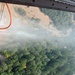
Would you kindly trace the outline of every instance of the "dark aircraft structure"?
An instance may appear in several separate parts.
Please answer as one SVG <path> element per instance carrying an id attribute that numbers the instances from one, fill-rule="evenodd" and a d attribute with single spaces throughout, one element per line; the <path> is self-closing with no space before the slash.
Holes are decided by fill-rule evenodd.
<path id="1" fill-rule="evenodd" d="M 25 5 L 30 6 L 35 6 L 40 7 L 53 9 L 66 11 L 75 12 L 75 0 L 0 0 L 0 2 L 8 3 L 17 4 Z"/>

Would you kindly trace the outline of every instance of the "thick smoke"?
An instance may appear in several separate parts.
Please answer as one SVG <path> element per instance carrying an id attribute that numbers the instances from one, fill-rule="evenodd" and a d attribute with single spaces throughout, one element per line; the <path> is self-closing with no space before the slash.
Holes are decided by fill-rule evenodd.
<path id="1" fill-rule="evenodd" d="M 72 29 L 71 28 L 67 30 L 68 31 L 64 34 L 61 30 L 60 32 L 56 27 L 55 29 L 53 21 L 47 16 L 49 15 L 46 15 L 42 12 L 41 12 L 39 8 L 35 7 L 20 6 L 16 5 L 10 5 L 11 10 L 13 18 L 13 22 L 11 27 L 9 29 L 5 30 L 0 30 L 0 47 L 1 49 L 6 48 L 12 48 L 17 47 L 22 45 L 22 46 L 28 41 L 33 40 L 37 41 L 42 40 L 50 40 L 48 41 L 52 40 L 50 41 L 57 46 L 61 46 L 65 48 L 67 48 L 67 46 L 69 46 L 73 40 L 70 38 L 75 38 L 72 36 L 70 36 L 72 32 Z M 1 24 L 0 26 L 3 27 L 7 25 L 8 25 L 9 21 L 9 20 L 8 16 L 9 18 L 8 12 L 6 8 L 5 6 L 5 8 L 2 19 L 0 24 Z M 25 10 L 25 14 L 27 15 L 24 16 L 20 15 L 13 9 L 15 8 L 19 8 L 19 7 Z M 39 22 L 35 21 L 34 20 L 34 19 L 39 19 Z M 32 18 L 33 18 L 34 18 L 33 21 Z"/>

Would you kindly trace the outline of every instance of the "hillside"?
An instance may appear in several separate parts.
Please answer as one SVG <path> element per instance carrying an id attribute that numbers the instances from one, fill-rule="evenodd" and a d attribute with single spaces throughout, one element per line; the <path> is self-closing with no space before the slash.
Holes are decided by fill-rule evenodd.
<path id="1" fill-rule="evenodd" d="M 24 6 L 16 5 L 9 4 L 9 5 L 12 15 L 13 20 L 12 25 L 9 29 L 5 30 L 1 30 L 0 33 L 0 75 L 73 75 L 75 72 L 75 36 L 74 28 L 75 26 L 72 19 L 73 19 L 73 13 L 66 12 L 54 10 L 48 9 L 46 9 L 35 7 Z M 7 25 L 8 25 L 9 21 L 9 17 L 8 12 L 6 8 L 7 7 L 5 7 L 1 22 L 0 23 L 1 24 L 0 26 L 3 27 Z"/>
<path id="2" fill-rule="evenodd" d="M 73 26 L 71 15 L 72 13 L 59 11 L 46 9 L 40 9 L 36 7 L 21 6 L 19 5 L 11 5 L 9 4 L 10 9 L 12 14 L 13 20 L 12 25 L 9 29 L 1 31 L 0 32 L 0 36 L 1 36 L 0 40 L 4 42 L 5 40 L 6 44 L 8 40 L 9 42 L 9 39 L 11 43 L 12 42 L 11 39 L 9 38 L 14 38 L 15 36 L 13 35 L 18 35 L 17 32 L 17 31 L 20 32 L 18 31 L 22 32 L 27 30 L 28 31 L 29 31 L 28 26 L 31 30 L 30 26 L 31 27 L 33 28 L 32 35 L 35 30 L 35 32 L 39 30 L 39 27 L 41 32 L 41 28 L 42 29 L 46 30 L 50 32 L 52 36 L 60 37 L 63 36 L 67 36 L 72 32 L 72 28 L 74 28 L 74 24 Z M 0 26 L 3 27 L 8 25 L 9 21 L 9 17 L 8 12 L 6 7 L 5 7 L 3 16 L 1 21 L 1 25 Z M 29 32 L 27 33 L 25 34 L 27 34 L 31 33 Z M 2 44 L 1 42 L 2 46 L 4 43 Z M 61 31 L 62 30 L 64 31 Z"/>

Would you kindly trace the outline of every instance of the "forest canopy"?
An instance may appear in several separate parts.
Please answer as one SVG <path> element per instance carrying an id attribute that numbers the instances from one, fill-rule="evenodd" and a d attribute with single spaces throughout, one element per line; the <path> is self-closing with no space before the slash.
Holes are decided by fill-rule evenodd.
<path id="1" fill-rule="evenodd" d="M 0 50 L 0 75 L 71 75 L 75 74 L 75 45 L 74 45 L 75 36 L 72 32 L 69 36 L 72 36 L 70 37 L 66 37 L 60 36 L 62 37 L 50 36 L 47 35 L 51 33 L 46 33 L 45 36 L 41 37 L 41 38 L 40 40 L 39 36 L 43 35 L 42 32 L 40 35 L 41 30 L 37 30 L 36 33 L 40 34 L 35 37 L 38 37 L 34 40 L 29 39 L 31 38 L 25 39 L 24 35 L 21 35 L 18 37 L 22 39 L 19 39 L 15 35 L 12 37 L 16 37 L 16 41 L 18 39 L 18 42 L 19 43 L 21 47 L 14 48 L 13 45 L 15 43 L 11 38 L 12 42 L 8 44 L 10 44 L 12 43 L 12 48 L 8 48 L 8 46 L 4 49 Z M 60 30 L 66 30 L 73 27 L 74 26 L 72 20 L 72 13 L 60 11 L 55 10 L 47 9 L 40 8 L 41 11 L 45 14 L 49 16 L 49 18 L 51 18 L 53 22 L 55 28 L 59 29 Z M 27 13 L 23 10 L 25 9 L 19 8 L 15 8 L 15 10 L 17 13 L 23 17 Z M 35 24 L 33 25 L 37 25 L 36 22 L 36 21 L 38 22 L 41 20 L 33 18 L 30 19 L 35 21 Z M 43 31 L 43 33 L 46 32 L 44 31 L 45 29 Z M 39 28 L 41 27 L 43 26 L 39 26 Z M 21 31 L 20 35 L 22 33 Z M 30 35 L 30 34 L 32 33 L 27 34 Z M 22 36 L 23 38 L 23 39 L 21 38 Z M 16 31 L 19 33 L 17 30 Z M 25 17 L 24 19 L 26 19 Z M 35 32 L 34 30 L 33 32 Z M 25 31 L 24 32 L 25 34 Z"/>
<path id="2" fill-rule="evenodd" d="M 55 27 L 60 30 L 63 30 L 74 27 L 74 25 L 72 21 L 72 16 L 74 16 L 74 14 L 70 12 L 61 11 L 57 10 L 48 9 L 44 8 L 40 8 L 41 11 L 45 14 L 49 16 L 49 18 L 51 18 L 53 22 Z"/>
<path id="3" fill-rule="evenodd" d="M 3 59 L 0 58 L 0 75 L 73 75 L 73 74 L 75 71 L 75 60 L 73 52 L 73 50 L 66 48 L 67 49 L 61 48 L 55 48 L 51 46 L 51 43 L 47 42 L 30 42 L 32 43 L 28 43 L 24 46 L 26 47 L 21 48 L 17 49 L 19 48 L 13 50 L 12 48 L 12 50 L 8 49 L 9 50 L 4 50 L 0 51 L 0 55 L 3 56 Z"/>

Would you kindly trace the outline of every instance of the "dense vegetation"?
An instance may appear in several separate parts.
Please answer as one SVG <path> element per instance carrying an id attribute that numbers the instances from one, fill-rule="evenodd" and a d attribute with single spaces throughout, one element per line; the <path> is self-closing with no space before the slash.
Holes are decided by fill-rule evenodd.
<path id="1" fill-rule="evenodd" d="M 26 44 L 24 45 L 26 46 L 15 48 L 17 49 L 12 48 L 14 49 L 9 49 L 1 50 L 0 53 L 0 75 L 73 75 L 75 71 L 75 58 L 74 51 L 75 47 L 74 47 L 74 43 L 69 42 L 73 40 L 73 38 L 69 39 L 68 43 L 70 43 L 69 46 L 70 47 L 63 47 L 65 46 L 64 43 L 68 44 L 67 43 L 63 41 L 63 43 L 62 44 L 62 39 L 61 37 L 59 44 L 55 43 L 59 41 L 54 42 L 54 38 L 52 41 L 49 37 L 49 40 L 48 41 L 36 42 L 30 42 Z M 46 14 L 49 15 L 49 16 L 52 20 L 54 24 L 58 29 L 63 29 L 61 30 L 69 28 L 73 25 L 71 18 L 72 20 L 71 16 L 72 14 L 68 12 L 59 11 L 55 10 L 47 9 L 41 9 L 43 8 L 39 9 Z M 18 14 L 22 16 L 26 15 L 25 11 L 24 10 L 20 8 L 16 8 L 15 10 Z M 59 45 L 61 42 L 62 46 L 60 48 Z M 68 38 L 64 38 L 66 42 L 67 39 Z M 38 20 L 39 23 L 39 20 L 37 19 L 35 19 L 36 21 Z M 34 18 L 32 18 L 33 19 L 34 21 Z M 24 42 L 23 39 L 22 41 Z M 50 39 L 50 43 L 49 41 Z M 71 46 L 72 44 L 73 46 Z"/>
<path id="2" fill-rule="evenodd" d="M 60 30 L 69 29 L 67 28 L 73 27 L 72 17 L 73 13 L 69 12 L 62 11 L 49 9 L 41 8 L 40 9 L 40 10 L 51 18 L 54 23 L 55 27 Z"/>
<path id="3" fill-rule="evenodd" d="M 73 50 L 65 48 L 57 48 L 53 47 L 51 43 L 47 42 L 43 42 L 43 41 L 41 42 L 35 42 L 26 44 L 25 47 L 16 49 L 15 50 L 11 49 L 13 50 L 7 49 L 9 50 L 4 50 L 0 51 L 0 75 L 73 75 L 73 73 L 75 70 L 75 64 L 74 59 L 75 59 L 73 54 Z M 5 58 L 1 59 L 1 57 L 2 56 Z"/>

